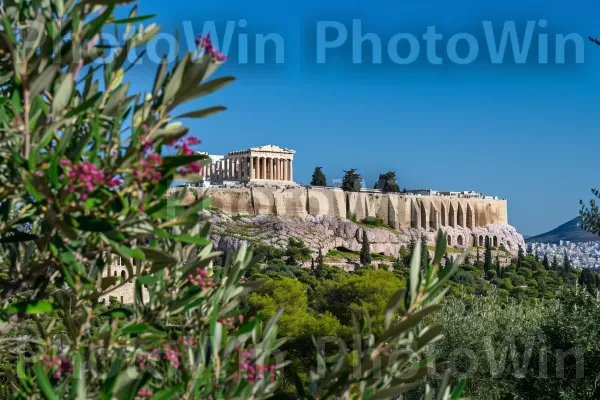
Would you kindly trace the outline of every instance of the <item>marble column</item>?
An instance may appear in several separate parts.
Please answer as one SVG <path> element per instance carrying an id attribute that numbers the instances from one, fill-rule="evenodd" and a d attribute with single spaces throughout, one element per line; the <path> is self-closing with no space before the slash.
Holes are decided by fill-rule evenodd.
<path id="1" fill-rule="evenodd" d="M 260 160 L 260 179 L 266 179 L 266 162 L 264 157 L 261 157 Z"/>
<path id="2" fill-rule="evenodd" d="M 293 160 L 290 160 L 289 171 L 289 180 L 292 181 L 293 181 Z"/>
<path id="3" fill-rule="evenodd" d="M 254 163 L 254 157 L 250 157 L 250 163 L 249 167 L 250 169 L 250 173 L 249 177 L 250 179 L 254 179 L 255 178 Z"/>
<path id="4" fill-rule="evenodd" d="M 270 158 L 271 164 L 271 173 L 270 178 L 271 180 L 275 180 L 276 178 L 276 162 L 275 158 Z"/>
<path id="5" fill-rule="evenodd" d="M 279 158 L 277 158 L 275 159 L 276 167 L 276 180 L 281 180 L 281 163 Z"/>
<path id="6" fill-rule="evenodd" d="M 283 161 L 283 166 L 284 180 L 287 181 L 288 181 L 288 161 L 289 160 L 285 159 Z"/>
<path id="7" fill-rule="evenodd" d="M 283 167 L 283 159 L 278 159 L 278 169 L 279 167 L 278 176 L 279 180 L 283 181 L 284 180 Z"/>

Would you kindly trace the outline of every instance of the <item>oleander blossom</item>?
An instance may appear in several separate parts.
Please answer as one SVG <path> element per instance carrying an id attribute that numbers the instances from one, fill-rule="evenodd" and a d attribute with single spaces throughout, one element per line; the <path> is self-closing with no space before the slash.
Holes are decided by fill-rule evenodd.
<path id="1" fill-rule="evenodd" d="M 179 369 L 180 365 L 180 360 L 182 356 L 182 353 L 177 348 L 173 348 L 167 343 L 165 343 L 164 347 L 164 351 L 163 355 L 165 359 L 169 361 L 174 369 Z"/>
<path id="2" fill-rule="evenodd" d="M 195 40 L 196 45 L 203 49 L 205 54 L 207 54 L 211 56 L 213 62 L 217 63 L 221 63 L 227 61 L 227 56 L 218 51 L 212 42 L 211 37 L 209 32 L 203 38 L 202 35 L 198 35 Z"/>
<path id="3" fill-rule="evenodd" d="M 133 170 L 134 178 L 136 182 L 141 183 L 144 181 L 148 181 L 153 184 L 157 184 L 160 180 L 162 178 L 162 174 L 155 169 L 162 164 L 162 157 L 157 153 L 150 153 L 147 158 L 141 160 L 138 167 Z"/>
<path id="4" fill-rule="evenodd" d="M 157 361 L 161 358 L 160 357 L 157 347 L 153 348 L 151 352 L 142 354 L 137 356 L 136 359 L 136 363 L 138 367 L 140 370 L 144 370 L 147 363 L 151 361 Z"/>
<path id="5" fill-rule="evenodd" d="M 266 365 L 253 363 L 252 359 L 253 349 L 249 349 L 244 351 L 238 348 L 239 358 L 240 372 L 246 376 L 246 378 L 250 384 L 254 384 L 257 380 L 261 380 L 268 376 L 271 382 L 274 382 L 276 378 L 276 369 L 275 364 Z"/>
<path id="6" fill-rule="evenodd" d="M 68 193 L 81 192 L 80 198 L 85 201 L 93 191 L 104 185 L 111 187 L 115 187 L 122 183 L 120 179 L 113 177 L 106 177 L 106 174 L 95 165 L 88 161 L 86 161 L 73 165 L 70 160 L 63 159 L 59 161 L 59 164 L 67 173 L 68 184 L 67 189 Z"/>
<path id="7" fill-rule="evenodd" d="M 201 268 L 197 268 L 196 271 L 197 275 L 189 274 L 188 278 L 190 283 L 199 287 L 203 290 L 210 288 L 214 288 L 216 285 L 212 278 L 213 277 L 208 276 L 206 269 Z"/>
<path id="8" fill-rule="evenodd" d="M 223 325 L 227 327 L 232 330 L 236 328 L 236 321 L 242 322 L 243 320 L 243 315 L 241 314 L 237 316 L 238 317 L 233 316 L 220 319 L 219 322 Z"/>
<path id="9" fill-rule="evenodd" d="M 150 400 L 153 396 L 153 392 L 149 389 L 145 388 L 141 388 L 137 393 L 135 400 L 141 400 L 146 398 L 150 398 Z"/>
<path id="10" fill-rule="evenodd" d="M 171 145 L 178 149 L 180 154 L 186 156 L 194 155 L 195 151 L 191 149 L 192 146 L 201 144 L 201 142 L 197 137 L 189 136 L 178 141 L 172 142 Z M 197 174 L 203 171 L 200 162 L 194 161 L 179 169 L 179 173 L 183 175 L 191 174 L 193 173 Z"/>
<path id="11" fill-rule="evenodd" d="M 41 362 L 46 368 L 54 370 L 53 377 L 57 379 L 68 373 L 72 373 L 72 365 L 68 359 L 63 359 L 59 357 L 55 354 L 44 354 L 41 358 Z"/>

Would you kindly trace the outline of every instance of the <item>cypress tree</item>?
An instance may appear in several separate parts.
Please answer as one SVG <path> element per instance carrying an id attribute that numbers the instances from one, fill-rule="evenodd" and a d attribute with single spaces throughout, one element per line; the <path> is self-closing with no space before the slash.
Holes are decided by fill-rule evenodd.
<path id="1" fill-rule="evenodd" d="M 499 278 L 497 279 L 501 279 L 502 272 L 499 257 L 498 253 L 496 256 L 496 276 Z"/>
<path id="2" fill-rule="evenodd" d="M 370 245 L 367 236 L 366 230 L 363 229 L 362 240 L 362 245 L 360 255 L 360 260 L 361 264 L 365 265 L 367 264 L 371 264 L 372 260 L 370 250 Z"/>
<path id="3" fill-rule="evenodd" d="M 421 238 L 421 242 L 422 262 L 422 266 L 429 265 L 429 252 L 427 246 L 427 238 L 422 233 Z"/>
<path id="4" fill-rule="evenodd" d="M 518 250 L 517 262 L 517 266 L 516 267 L 517 271 L 522 267 L 522 263 L 524 258 L 524 253 L 523 249 L 521 245 L 519 245 Z"/>
<path id="5" fill-rule="evenodd" d="M 404 260 L 404 265 L 408 267 L 410 266 L 411 260 L 416 247 L 416 241 L 412 234 L 408 245 L 408 252 Z"/>
<path id="6" fill-rule="evenodd" d="M 564 252 L 563 269 L 563 273 L 565 282 L 569 279 L 571 270 L 572 268 L 566 250 Z"/>
<path id="7" fill-rule="evenodd" d="M 321 247 L 319 249 L 318 254 L 316 260 L 316 270 L 315 272 L 316 276 L 320 278 L 322 276 L 324 265 L 324 258 Z"/>
<path id="8" fill-rule="evenodd" d="M 556 254 L 554 254 L 553 259 L 551 266 L 551 269 L 557 271 L 558 271 L 559 267 L 559 265 Z"/>
<path id="9" fill-rule="evenodd" d="M 326 177 L 324 173 L 322 171 L 322 167 L 315 167 L 310 184 L 312 186 L 325 186 L 327 185 L 326 181 Z"/>
<path id="10" fill-rule="evenodd" d="M 477 247 L 476 262 L 476 266 L 478 267 L 481 261 L 480 258 L 480 254 L 479 247 Z"/>
<path id="11" fill-rule="evenodd" d="M 359 192 L 362 187 L 361 179 L 362 180 L 360 175 L 356 173 L 356 169 L 351 169 L 345 172 L 344 176 L 342 180 L 342 190 L 349 192 Z"/>
<path id="12" fill-rule="evenodd" d="M 549 270 L 550 268 L 550 266 L 548 258 L 547 253 L 545 253 L 544 256 L 542 263 L 542 264 L 546 270 Z"/>
<path id="13" fill-rule="evenodd" d="M 486 237 L 485 242 L 484 264 L 484 270 L 487 277 L 488 273 L 488 272 L 493 266 L 492 250 L 490 242 L 489 237 Z"/>

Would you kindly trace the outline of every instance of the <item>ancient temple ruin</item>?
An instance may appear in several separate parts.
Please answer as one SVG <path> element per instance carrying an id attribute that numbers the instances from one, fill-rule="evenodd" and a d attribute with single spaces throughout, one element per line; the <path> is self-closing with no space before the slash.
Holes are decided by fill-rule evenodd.
<path id="1" fill-rule="evenodd" d="M 294 150 L 283 148 L 273 145 L 265 145 L 244 150 L 231 152 L 224 156 L 220 156 L 208 155 L 211 161 L 210 165 L 204 167 L 202 174 L 204 181 L 217 184 L 229 181 L 249 183 L 249 182 L 268 183 L 293 184 L 293 160 L 295 152 Z"/>

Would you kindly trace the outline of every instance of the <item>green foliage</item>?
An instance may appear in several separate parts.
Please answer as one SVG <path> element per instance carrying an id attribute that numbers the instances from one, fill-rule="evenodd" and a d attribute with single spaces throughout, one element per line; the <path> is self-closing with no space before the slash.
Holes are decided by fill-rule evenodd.
<path id="1" fill-rule="evenodd" d="M 588 207 L 582 199 L 580 202 L 581 205 L 580 216 L 582 220 L 580 226 L 582 229 L 595 234 L 600 235 L 600 211 L 597 203 L 595 199 L 591 199 L 589 202 L 589 206 Z M 596 189 L 592 189 L 592 193 L 596 198 L 600 198 L 600 192 Z"/>
<path id="2" fill-rule="evenodd" d="M 387 223 L 382 219 L 384 218 L 376 217 L 368 217 L 361 221 L 364 224 L 369 225 L 375 227 L 388 227 Z"/>
<path id="3" fill-rule="evenodd" d="M 592 270 L 588 268 L 582 270 L 578 280 L 578 284 L 586 288 L 591 295 L 595 295 L 597 290 L 600 286 L 600 273 Z"/>
<path id="4" fill-rule="evenodd" d="M 376 183 L 374 188 L 377 189 L 382 190 L 383 193 L 397 193 L 401 191 L 397 182 L 396 173 L 391 171 L 384 174 L 380 174 L 379 179 Z"/>
<path id="5" fill-rule="evenodd" d="M 322 170 L 322 167 L 315 167 L 310 184 L 312 186 L 327 186 L 327 182 L 326 177 Z"/>
<path id="6" fill-rule="evenodd" d="M 350 192 L 359 192 L 362 187 L 361 181 L 362 179 L 360 175 L 356 173 L 356 169 L 351 169 L 347 171 L 344 171 L 344 175 L 342 181 L 342 190 Z"/>
<path id="7" fill-rule="evenodd" d="M 285 263 L 288 265 L 296 265 L 300 262 L 301 263 L 312 259 L 312 252 L 301 239 L 290 237 L 288 240 L 288 245 L 284 253 L 287 258 Z"/>

